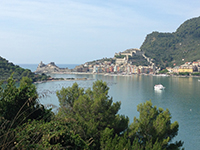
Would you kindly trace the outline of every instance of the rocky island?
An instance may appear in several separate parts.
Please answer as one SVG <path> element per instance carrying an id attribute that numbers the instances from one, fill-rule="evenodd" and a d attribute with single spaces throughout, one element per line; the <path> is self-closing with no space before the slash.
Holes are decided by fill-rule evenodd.
<path id="1" fill-rule="evenodd" d="M 35 72 L 35 73 L 40 74 L 44 73 L 47 74 L 58 73 L 62 73 L 71 72 L 72 70 L 73 69 L 64 68 L 60 68 L 57 66 L 56 66 L 54 62 L 52 62 L 46 65 L 41 61 L 38 66 Z"/>

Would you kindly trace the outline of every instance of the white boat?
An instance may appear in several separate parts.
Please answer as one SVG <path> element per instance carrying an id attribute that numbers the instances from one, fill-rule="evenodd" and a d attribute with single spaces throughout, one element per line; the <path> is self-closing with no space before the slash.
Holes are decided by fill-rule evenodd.
<path id="1" fill-rule="evenodd" d="M 161 84 L 158 84 L 154 86 L 154 89 L 157 90 L 162 90 L 166 88 Z"/>

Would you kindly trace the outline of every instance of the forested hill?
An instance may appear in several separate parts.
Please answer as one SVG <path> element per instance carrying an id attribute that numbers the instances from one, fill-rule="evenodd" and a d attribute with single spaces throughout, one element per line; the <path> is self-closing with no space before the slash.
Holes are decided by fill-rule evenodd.
<path id="1" fill-rule="evenodd" d="M 161 67 L 162 68 L 170 66 L 179 65 L 183 64 L 185 62 L 200 60 L 200 17 L 196 17 L 198 18 L 193 18 L 186 21 L 175 31 L 177 32 L 169 33 L 164 33 L 154 32 L 150 34 L 148 34 L 140 49 L 146 53 L 144 54 L 148 57 L 153 58 L 156 65 Z"/>
<path id="2" fill-rule="evenodd" d="M 12 74 L 13 74 L 13 78 L 17 80 L 18 81 L 24 76 L 26 76 L 32 79 L 34 83 L 36 81 L 46 80 L 47 78 L 47 76 L 45 74 L 39 75 L 32 72 L 28 69 L 24 69 L 18 66 L 19 65 L 14 65 L 14 64 L 5 59 L 0 56 L 0 80 L 7 80 L 11 75 Z"/>

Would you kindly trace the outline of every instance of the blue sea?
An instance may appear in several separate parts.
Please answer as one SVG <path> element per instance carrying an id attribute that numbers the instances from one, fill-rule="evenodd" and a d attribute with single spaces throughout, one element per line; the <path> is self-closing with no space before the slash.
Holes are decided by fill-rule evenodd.
<path id="1" fill-rule="evenodd" d="M 79 86 L 86 89 L 92 86 L 93 82 L 97 80 L 102 80 L 108 83 L 109 88 L 109 96 L 112 97 L 114 102 L 121 101 L 121 108 L 118 113 L 129 117 L 131 123 L 134 117 L 139 117 L 139 113 L 137 111 L 137 105 L 146 101 L 150 99 L 154 106 L 160 107 L 164 109 L 168 108 L 171 114 L 172 118 L 172 122 L 178 121 L 179 125 L 179 130 L 178 135 L 174 140 L 180 140 L 184 141 L 183 147 L 187 150 L 195 150 L 200 149 L 200 91 L 200 83 L 197 78 L 191 77 L 173 77 L 151 76 L 140 75 L 124 76 L 109 76 L 90 74 L 53 74 L 52 77 L 75 78 L 87 78 L 90 80 L 64 81 L 58 81 L 36 84 L 37 90 L 40 96 L 40 102 L 45 105 L 52 104 L 58 108 L 59 104 L 58 100 L 56 96 L 56 91 L 60 90 L 63 87 L 67 87 L 72 86 L 73 82 L 77 82 Z M 160 83 L 165 86 L 165 90 L 159 91 L 154 90 L 154 85 Z M 38 65 L 19 65 L 21 66 L 35 71 Z M 77 65 L 73 65 L 58 65 L 58 66 L 73 68 Z"/>

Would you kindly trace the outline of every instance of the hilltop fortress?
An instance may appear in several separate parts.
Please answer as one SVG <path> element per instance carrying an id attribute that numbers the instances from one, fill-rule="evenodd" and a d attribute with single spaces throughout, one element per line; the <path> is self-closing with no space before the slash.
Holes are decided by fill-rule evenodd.
<path id="1" fill-rule="evenodd" d="M 128 49 L 123 52 L 115 53 L 115 56 L 120 55 L 131 56 L 132 57 L 134 55 L 142 55 L 145 53 L 143 52 L 139 49 L 135 48 L 130 48 L 132 49 Z"/>
<path id="2" fill-rule="evenodd" d="M 137 56 L 141 56 L 145 53 L 140 50 L 141 49 L 131 48 L 133 49 L 128 49 L 123 52 L 115 53 L 114 60 L 115 58 L 115 64 L 123 64 L 128 63 L 129 59 L 129 57 L 133 57 L 134 55 Z"/>

